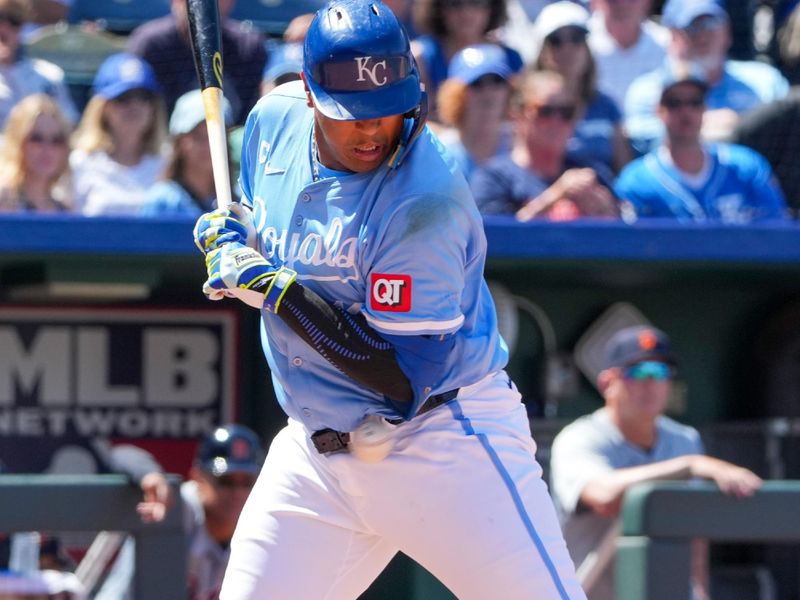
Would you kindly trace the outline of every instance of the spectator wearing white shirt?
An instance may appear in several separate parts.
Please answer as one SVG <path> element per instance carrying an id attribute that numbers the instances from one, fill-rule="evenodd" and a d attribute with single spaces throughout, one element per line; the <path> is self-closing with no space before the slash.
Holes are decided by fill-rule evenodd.
<path id="1" fill-rule="evenodd" d="M 166 120 L 164 103 L 152 68 L 143 60 L 129 53 L 116 53 L 107 58 L 101 66 L 94 81 L 94 92 L 85 109 L 75 136 L 74 149 L 71 156 L 76 192 L 76 203 L 84 215 L 136 215 L 140 212 L 147 190 L 155 183 L 163 169 L 164 159 L 161 153 L 166 136 Z"/>
<path id="2" fill-rule="evenodd" d="M 44 93 L 54 98 L 68 119 L 73 123 L 77 120 L 78 114 L 67 87 L 64 82 L 64 73 L 59 67 L 47 61 L 27 58 L 21 54 L 20 48 L 22 27 L 29 21 L 31 14 L 30 0 L 0 0 L 0 127 L 4 124 L 13 106 L 24 97 L 39 93 Z"/>
<path id="3" fill-rule="evenodd" d="M 611 97 L 621 110 L 624 104 L 626 91 L 635 78 L 660 66 L 664 60 L 669 39 L 669 31 L 648 18 L 651 12 L 652 0 L 591 0 L 592 16 L 590 20 L 588 42 L 597 66 L 599 90 Z"/>

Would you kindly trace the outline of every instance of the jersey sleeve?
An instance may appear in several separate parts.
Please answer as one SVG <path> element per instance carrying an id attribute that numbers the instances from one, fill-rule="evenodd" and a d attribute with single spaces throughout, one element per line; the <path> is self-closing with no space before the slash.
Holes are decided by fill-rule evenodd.
<path id="1" fill-rule="evenodd" d="M 258 160 L 259 142 L 259 112 L 257 108 L 249 114 L 244 127 L 244 132 L 242 136 L 242 143 L 240 165 L 239 184 L 242 194 L 242 198 L 243 204 L 253 207 L 253 177 Z"/>
<path id="2" fill-rule="evenodd" d="M 366 276 L 364 314 L 371 326 L 382 333 L 393 335 L 445 335 L 458 331 L 464 319 L 461 307 L 461 296 L 466 284 L 465 279 L 466 264 L 473 248 L 477 215 L 470 217 L 464 205 L 455 198 L 444 194 L 433 194 L 406 200 L 380 224 L 383 230 L 377 240 Z"/>

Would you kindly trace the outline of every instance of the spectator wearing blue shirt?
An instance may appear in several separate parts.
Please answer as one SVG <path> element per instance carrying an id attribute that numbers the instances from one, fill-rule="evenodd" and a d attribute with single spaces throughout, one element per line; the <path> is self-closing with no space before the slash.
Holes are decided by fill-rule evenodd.
<path id="1" fill-rule="evenodd" d="M 562 0 L 546 6 L 540 13 L 535 23 L 534 31 L 541 46 L 535 61 L 535 69 L 556 71 L 564 77 L 567 85 L 581 100 L 581 114 L 568 147 L 571 152 L 604 163 L 616 173 L 632 158 L 629 144 L 622 130 L 622 115 L 614 100 L 597 89 L 597 73 L 596 66 L 587 42 L 590 15 L 584 7 L 567 0 Z"/>
<path id="2" fill-rule="evenodd" d="M 627 202 L 638 217 L 667 217 L 689 222 L 714 221 L 729 224 L 743 224 L 757 221 L 786 219 L 788 215 L 782 192 L 766 159 L 751 149 L 739 145 L 702 142 L 700 135 L 705 107 L 706 81 L 688 64 L 677 64 L 663 81 L 657 114 L 667 130 L 663 144 L 645 156 L 630 163 L 619 176 L 615 186 L 617 196 Z"/>
<path id="3" fill-rule="evenodd" d="M 692 62 L 702 71 L 709 86 L 702 134 L 705 140 L 720 140 L 730 135 L 740 115 L 760 105 L 785 96 L 790 85 L 777 69 L 762 62 L 727 60 L 727 54 L 731 45 L 730 21 L 721 0 L 669 0 L 664 8 L 662 23 L 670 28 L 672 37 L 665 66 L 637 78 L 627 92 L 624 107 L 626 129 L 636 148 L 641 153 L 649 151 L 659 143 L 664 133 L 663 125 L 656 113 L 664 69 L 670 69 L 672 64 L 678 62 Z"/>
<path id="4" fill-rule="evenodd" d="M 174 215 L 187 215 L 198 216 L 204 212 L 214 209 L 215 191 L 208 135 L 201 92 L 197 89 L 186 93 L 177 100 L 169 122 L 169 133 L 172 139 L 172 152 L 166 164 L 162 179 L 149 188 L 141 211 L 143 216 Z M 223 99 L 223 107 L 226 123 L 230 124 L 232 120 L 232 111 L 227 99 Z"/>
<path id="5" fill-rule="evenodd" d="M 482 214 L 508 214 L 521 221 L 542 218 L 553 220 L 569 220 L 585 216 L 604 217 L 616 217 L 618 213 L 617 203 L 610 190 L 612 175 L 602 163 L 592 163 L 567 152 L 567 144 L 573 133 L 578 114 L 579 100 L 567 87 L 562 76 L 555 72 L 527 70 L 521 77 L 518 89 L 512 98 L 512 119 L 515 125 L 515 135 L 511 153 L 491 160 L 483 167 L 476 170 L 469 183 Z"/>

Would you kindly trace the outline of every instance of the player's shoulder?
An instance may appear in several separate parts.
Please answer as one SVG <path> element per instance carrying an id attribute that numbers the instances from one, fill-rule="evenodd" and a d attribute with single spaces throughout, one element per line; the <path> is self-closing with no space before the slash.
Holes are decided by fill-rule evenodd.
<path id="1" fill-rule="evenodd" d="M 311 113 L 306 104 L 306 98 L 301 81 L 292 81 L 279 86 L 260 98 L 249 114 L 245 128 L 250 130 L 257 128 L 262 131 L 267 131 L 279 127 L 285 127 L 289 124 L 296 122 L 304 117 L 310 118 Z"/>

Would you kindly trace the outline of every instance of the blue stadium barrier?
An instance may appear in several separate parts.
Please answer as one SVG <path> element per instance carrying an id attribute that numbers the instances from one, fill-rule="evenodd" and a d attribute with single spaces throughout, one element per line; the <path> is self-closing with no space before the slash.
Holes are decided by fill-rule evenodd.
<path id="1" fill-rule="evenodd" d="M 708 261 L 728 263 L 800 264 L 800 224 L 793 222 L 782 224 L 752 224 L 744 226 L 728 226 L 712 224 L 684 224 L 669 220 L 654 219 L 630 225 L 615 221 L 589 219 L 563 223 L 540 222 L 520 223 L 507 218 L 487 217 L 485 221 L 489 258 L 502 259 L 545 259 L 663 261 Z M 0 227 L 5 232 L 0 238 L 0 253 L 55 253 L 144 255 L 148 254 L 185 255 L 197 253 L 192 241 L 193 218 L 177 217 L 142 218 L 104 217 L 87 218 L 71 215 L 8 214 L 0 216 Z"/>

